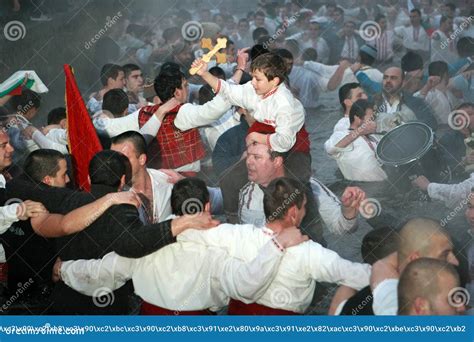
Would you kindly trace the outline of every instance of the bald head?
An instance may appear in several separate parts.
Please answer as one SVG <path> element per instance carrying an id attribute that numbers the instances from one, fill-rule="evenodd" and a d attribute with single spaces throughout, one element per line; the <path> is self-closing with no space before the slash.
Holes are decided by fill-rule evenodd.
<path id="1" fill-rule="evenodd" d="M 418 258 L 425 257 L 432 258 L 445 261 L 458 266 L 458 262 L 453 253 L 453 246 L 449 236 L 437 221 L 425 218 L 416 218 L 407 222 L 400 232 L 400 242 L 398 250 L 399 264 L 400 272 L 409 262 Z"/>
<path id="2" fill-rule="evenodd" d="M 398 295 L 399 315 L 452 315 L 461 310 L 461 306 L 453 305 L 449 297 L 455 287 L 459 287 L 460 281 L 459 276 L 452 265 L 444 261 L 428 258 L 421 258 L 409 263 L 401 275 L 398 286 Z"/>
<path id="3" fill-rule="evenodd" d="M 397 67 L 390 67 L 385 70 L 383 77 L 383 89 L 386 95 L 397 95 L 400 91 L 402 86 L 403 80 L 403 73 L 401 68 Z"/>

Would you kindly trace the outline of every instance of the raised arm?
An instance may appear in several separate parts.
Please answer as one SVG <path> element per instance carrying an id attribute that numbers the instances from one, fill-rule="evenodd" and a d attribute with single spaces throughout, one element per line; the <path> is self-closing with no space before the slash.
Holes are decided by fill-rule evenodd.
<path id="1" fill-rule="evenodd" d="M 122 192 L 118 193 L 110 193 L 91 203 L 76 209 L 65 215 L 45 213 L 37 217 L 32 217 L 31 222 L 33 229 L 38 235 L 51 238 L 64 236 L 79 232 L 87 227 L 100 217 L 103 213 L 113 205 L 124 204 L 130 204 L 138 207 L 140 202 L 136 194 L 129 192 Z"/>

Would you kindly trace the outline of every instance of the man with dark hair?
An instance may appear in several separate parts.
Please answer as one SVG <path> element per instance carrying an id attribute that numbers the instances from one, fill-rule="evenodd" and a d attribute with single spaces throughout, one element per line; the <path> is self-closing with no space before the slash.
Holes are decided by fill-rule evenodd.
<path id="1" fill-rule="evenodd" d="M 129 98 L 125 92 L 121 89 L 112 89 L 106 92 L 103 98 L 102 110 L 111 113 L 113 117 L 117 118 L 118 117 L 122 117 L 127 115 L 129 103 Z"/>
<path id="2" fill-rule="evenodd" d="M 401 68 L 403 73 L 405 73 L 403 88 L 406 92 L 415 94 L 414 93 L 420 90 L 423 84 L 423 71 L 424 67 L 423 58 L 418 54 L 412 51 L 408 51 L 401 59 Z"/>
<path id="3" fill-rule="evenodd" d="M 460 288 L 460 279 L 456 270 L 452 265 L 445 261 L 427 258 L 420 258 L 410 263 L 401 274 L 398 286 L 398 315 L 428 315 L 432 316 L 437 315 L 448 316 L 464 314 L 466 302 L 457 304 L 452 290 Z"/>
<path id="4" fill-rule="evenodd" d="M 193 174 L 200 171 L 200 161 L 205 155 L 205 151 L 199 133 L 198 129 L 193 128 L 185 131 L 180 131 L 173 125 L 180 106 L 188 101 L 188 83 L 184 75 L 179 69 L 178 65 L 170 63 L 168 67 L 163 67 L 154 82 L 154 86 L 157 96 L 165 103 L 173 98 L 177 104 L 169 110 L 163 120 L 159 130 L 149 149 L 149 163 L 157 168 L 175 169 L 182 172 L 190 172 Z M 161 105 L 146 106 L 139 111 L 138 118 L 139 126 L 142 127 L 158 112 Z"/>
<path id="5" fill-rule="evenodd" d="M 402 40 L 403 47 L 405 48 L 407 52 L 413 52 L 419 54 L 425 61 L 428 59 L 430 50 L 430 38 L 421 24 L 421 13 L 419 9 L 415 8 L 410 11 L 410 26 L 402 26 L 394 28 L 394 32 L 397 37 Z"/>
<path id="6" fill-rule="evenodd" d="M 108 90 L 115 89 L 123 89 L 125 85 L 125 76 L 123 68 L 121 66 L 113 64 L 106 64 L 101 68 L 100 79 L 102 85 L 102 89 L 96 93 L 92 93 L 87 104 L 87 108 L 91 114 L 93 114 L 101 110 L 103 97 Z"/>
<path id="7" fill-rule="evenodd" d="M 436 61 L 443 61 L 449 64 L 453 64 L 457 61 L 459 57 L 456 50 L 456 36 L 453 40 L 451 37 L 453 33 L 453 18 L 446 16 L 442 16 L 440 20 L 440 25 L 438 30 L 434 31 L 431 37 L 431 62 Z"/>
<path id="8" fill-rule="evenodd" d="M 21 95 L 12 96 L 9 102 L 12 111 L 21 116 L 25 117 L 30 122 L 37 114 L 41 104 L 41 95 L 29 89 L 23 89 Z"/>
<path id="9" fill-rule="evenodd" d="M 387 177 L 376 159 L 374 151 L 376 150 L 380 137 L 373 133 L 376 133 L 377 125 L 374 120 L 374 114 L 373 105 L 364 99 L 360 99 L 353 103 L 349 113 L 349 117 L 350 125 L 349 129 L 342 131 L 335 131 L 325 143 L 326 152 L 335 159 L 345 179 L 355 181 L 363 181 L 367 182 L 384 181 Z"/>
<path id="10" fill-rule="evenodd" d="M 382 68 L 393 62 L 392 61 L 394 56 L 394 33 L 392 29 L 387 27 L 387 20 L 385 15 L 379 14 L 373 19 L 380 26 L 380 32 L 377 32 L 375 36 L 376 37 L 367 43 L 377 49 L 377 54 L 376 61 L 378 68 Z"/>
<path id="11" fill-rule="evenodd" d="M 237 32 L 236 32 L 230 36 L 236 43 L 236 48 L 241 49 L 249 47 L 253 45 L 255 40 L 253 38 L 252 40 L 252 35 L 250 30 L 250 26 L 248 20 L 245 18 L 240 18 L 237 24 Z"/>
<path id="12" fill-rule="evenodd" d="M 63 128 L 65 127 L 66 113 L 66 109 L 63 107 L 58 107 L 53 109 L 48 113 L 47 120 L 47 125 L 59 125 Z"/>
<path id="13" fill-rule="evenodd" d="M 191 227 L 191 221 L 193 227 L 210 227 L 216 224 L 209 215 L 194 217 L 185 216 L 153 225 L 143 226 L 140 222 L 137 209 L 129 205 L 117 205 L 111 207 L 85 230 L 55 240 L 61 260 L 98 258 L 112 251 L 124 256 L 133 257 L 141 257 L 175 241 L 174 237 L 184 230 Z M 66 189 L 60 189 L 49 186 L 43 182 L 37 183 L 29 177 L 9 183 L 8 194 L 17 198 L 29 197 L 34 199 L 47 198 L 47 208 L 50 212 L 63 214 L 89 203 L 94 199 L 116 191 L 124 185 L 128 172 L 125 164 L 126 160 L 118 153 L 101 151 L 95 158 L 91 167 L 95 174 L 91 175 L 91 194 L 83 193 Z M 99 307 L 95 305 L 96 300 L 82 295 L 68 287 L 62 283 L 58 283 L 53 292 L 53 301 L 52 312 L 66 314 L 118 313 L 123 314 L 127 313 L 128 303 L 128 296 L 131 292 L 128 286 L 113 293 L 115 301 L 106 307 Z M 32 169 L 38 168 L 42 161 L 37 158 L 32 158 Z M 114 186 L 93 183 L 108 178 L 112 179 L 106 182 Z M 54 261 L 56 257 L 52 256 L 48 261 Z M 111 159 L 116 159 L 113 163 L 107 161 Z M 95 296 L 100 297 L 104 293 L 100 293 Z"/>
<path id="14" fill-rule="evenodd" d="M 350 127 L 349 114 L 352 107 L 353 103 L 360 99 L 364 99 L 367 100 L 367 96 L 365 92 L 361 87 L 359 83 L 347 83 L 340 87 L 338 91 L 339 102 L 343 109 L 343 116 L 335 125 L 333 131 L 341 131 L 346 130 Z"/>
<path id="15" fill-rule="evenodd" d="M 130 63 L 124 65 L 123 68 L 125 75 L 125 85 L 130 104 L 135 105 L 134 111 L 140 106 L 146 105 L 146 101 L 143 97 L 143 93 L 144 79 L 142 71 L 140 67 L 135 64 Z"/>
<path id="16" fill-rule="evenodd" d="M 354 21 L 350 20 L 345 22 L 342 30 L 337 34 L 343 39 L 343 43 L 341 47 L 342 49 L 340 53 L 340 58 L 349 60 L 351 63 L 355 62 L 358 56 L 358 52 L 363 43 L 362 39 L 355 33 L 356 25 Z"/>
<path id="17" fill-rule="evenodd" d="M 261 37 L 268 36 L 269 34 L 268 30 L 263 27 L 259 27 L 252 29 L 251 27 L 252 35 L 252 36 L 254 44 L 258 44 L 258 42 Z"/>

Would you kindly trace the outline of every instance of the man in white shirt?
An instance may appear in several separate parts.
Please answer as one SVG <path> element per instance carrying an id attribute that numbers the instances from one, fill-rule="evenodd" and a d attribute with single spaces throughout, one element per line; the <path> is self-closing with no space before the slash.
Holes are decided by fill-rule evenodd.
<path id="1" fill-rule="evenodd" d="M 353 103 L 360 99 L 368 100 L 367 95 L 360 85 L 359 83 L 352 82 L 354 83 L 347 83 L 340 87 L 338 93 L 339 101 L 343 109 L 343 116 L 335 125 L 333 131 L 344 131 L 349 129 L 350 125 L 349 114 L 352 107 Z"/>
<path id="2" fill-rule="evenodd" d="M 243 224 L 252 224 L 258 226 L 264 226 L 266 219 L 264 214 L 263 199 L 270 182 L 276 178 L 285 175 L 285 170 L 282 156 L 268 150 L 269 148 L 262 144 L 254 144 L 247 147 L 247 160 L 248 178 L 249 182 L 240 190 L 239 197 L 239 222 Z M 310 178 L 311 192 L 307 195 L 312 195 L 315 201 L 313 210 L 318 210 L 321 217 L 330 232 L 340 235 L 353 231 L 357 228 L 358 209 L 361 201 L 365 200 L 365 194 L 360 188 L 354 187 L 350 187 L 346 188 L 340 200 L 323 184 L 315 178 Z M 309 235 L 313 237 L 315 232 L 310 231 Z M 302 229 L 310 228 L 302 225 Z"/>
<path id="3" fill-rule="evenodd" d="M 457 267 L 459 263 L 453 252 L 453 245 L 448 234 L 437 221 L 424 218 L 416 218 L 407 222 L 400 232 L 400 241 L 398 253 L 393 254 L 377 262 L 373 265 L 371 277 L 371 286 L 374 300 L 373 305 L 373 310 L 376 315 L 397 315 L 398 311 L 398 301 L 397 288 L 399 280 L 399 276 L 411 261 L 424 257 L 438 259 L 449 263 Z"/>
<path id="4" fill-rule="evenodd" d="M 422 56 L 424 60 L 427 60 L 428 58 L 430 47 L 430 41 L 428 36 L 425 30 L 421 25 L 421 12 L 417 9 L 412 9 L 410 12 L 410 26 L 402 26 L 394 28 L 394 32 L 397 37 L 402 40 L 403 47 L 408 51 L 412 51 Z"/>
<path id="5" fill-rule="evenodd" d="M 457 37 L 454 35 L 452 35 L 453 31 L 453 19 L 442 15 L 439 29 L 434 32 L 431 37 L 431 62 L 436 61 L 443 61 L 449 64 L 453 64 L 457 61 L 459 57 L 456 50 Z"/>
<path id="6" fill-rule="evenodd" d="M 368 182 L 375 181 L 383 181 L 387 179 L 387 176 L 377 161 L 375 152 L 380 138 L 374 134 L 376 131 L 377 125 L 374 120 L 374 112 L 371 104 L 366 100 L 358 100 L 353 104 L 349 114 L 350 124 L 350 129 L 343 131 L 335 131 L 325 143 L 326 152 L 335 159 L 345 179 L 355 181 L 364 181 Z"/>
<path id="7" fill-rule="evenodd" d="M 358 289 L 368 283 L 370 265 L 353 263 L 339 257 L 335 252 L 328 250 L 313 242 L 308 241 L 288 250 L 283 257 L 273 280 L 268 283 L 261 296 L 252 300 L 257 302 L 251 305 L 247 305 L 241 302 L 240 298 L 231 302 L 229 309 L 229 314 L 303 314 L 310 304 L 314 293 L 316 281 L 337 282 Z M 257 257 L 261 248 L 278 235 L 295 226 L 299 226 L 305 214 L 305 197 L 303 187 L 296 181 L 286 178 L 277 178 L 270 184 L 269 190 L 264 199 L 265 214 L 268 219 L 265 227 L 260 228 L 250 225 L 235 226 L 227 224 L 221 225 L 209 234 L 193 231 L 188 234 L 181 234 L 178 238 L 183 245 L 200 244 L 208 247 L 222 249 L 230 255 L 245 262 L 249 262 Z M 74 266 L 70 264 L 61 266 L 61 277 L 74 286 L 69 279 L 74 279 Z M 202 298 L 194 298 L 183 305 L 207 299 L 209 295 L 208 288 L 209 282 L 192 283 L 194 289 L 196 284 L 206 289 L 206 296 Z M 145 282 L 143 287 L 148 286 L 150 293 L 162 290 L 160 287 L 150 286 Z M 87 275 L 88 266 L 79 266 Z M 85 277 L 91 283 L 97 277 Z M 177 297 L 189 296 L 189 293 L 177 295 Z M 176 291 L 172 289 L 172 296 L 176 297 Z M 140 278 L 133 275 L 134 282 Z M 128 271 L 133 272 L 134 268 L 128 267 Z M 180 281 L 180 289 L 185 282 Z M 176 279 L 187 275 L 178 275 Z M 142 286 L 135 285 L 136 290 Z M 247 302 L 253 302 L 249 297 Z M 159 281 L 156 277 L 153 282 Z M 118 264 L 117 270 L 122 266 Z M 246 281 L 253 283 L 252 279 Z M 153 279 L 148 274 L 147 278 Z M 211 285 L 219 286 L 215 283 Z"/>

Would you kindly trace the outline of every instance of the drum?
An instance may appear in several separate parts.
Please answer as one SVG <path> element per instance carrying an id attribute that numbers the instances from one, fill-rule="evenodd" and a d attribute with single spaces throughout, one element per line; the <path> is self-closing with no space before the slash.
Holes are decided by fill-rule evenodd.
<path id="1" fill-rule="evenodd" d="M 412 190 L 411 180 L 421 175 L 425 176 L 432 182 L 447 183 L 450 179 L 450 172 L 439 151 L 437 144 L 434 139 L 434 133 L 428 125 L 420 122 L 413 122 L 400 125 L 389 132 L 381 139 L 377 147 L 376 154 L 378 160 L 382 164 L 391 185 L 400 192 L 406 192 Z"/>

